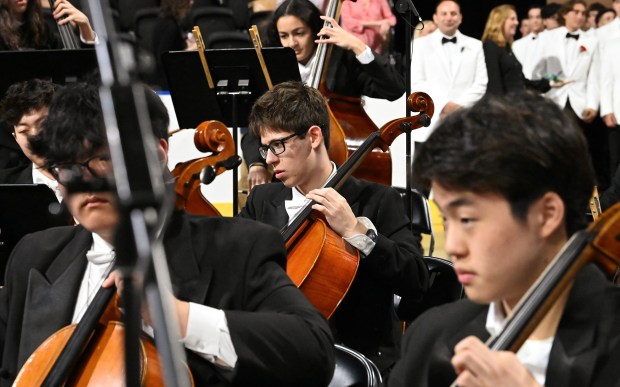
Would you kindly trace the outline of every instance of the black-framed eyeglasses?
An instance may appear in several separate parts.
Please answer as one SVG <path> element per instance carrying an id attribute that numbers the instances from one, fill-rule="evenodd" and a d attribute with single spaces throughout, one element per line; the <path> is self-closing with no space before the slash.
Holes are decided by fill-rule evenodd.
<path id="1" fill-rule="evenodd" d="M 294 133 L 290 135 L 280 139 L 273 140 L 267 145 L 261 145 L 258 149 L 260 154 L 263 159 L 266 159 L 269 149 L 275 155 L 280 155 L 286 150 L 285 146 L 285 142 L 295 137 L 304 134 L 303 133 Z"/>
<path id="2" fill-rule="evenodd" d="M 107 177 L 111 170 L 112 164 L 110 156 L 106 154 L 91 157 L 82 163 L 68 163 L 55 165 L 49 168 L 50 172 L 57 181 L 62 184 L 66 184 L 76 179 L 82 179 L 84 176 L 84 171 L 87 170 L 92 177 L 103 178 Z"/>

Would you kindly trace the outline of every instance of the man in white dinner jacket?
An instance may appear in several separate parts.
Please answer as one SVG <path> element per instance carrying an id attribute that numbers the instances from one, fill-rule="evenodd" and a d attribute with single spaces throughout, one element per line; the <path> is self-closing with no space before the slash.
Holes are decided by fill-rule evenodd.
<path id="1" fill-rule="evenodd" d="M 459 2 L 452 0 L 441 0 L 437 6 L 433 19 L 438 28 L 433 33 L 415 40 L 412 49 L 411 79 L 412 91 L 424 91 L 432 97 L 435 105 L 435 117 L 432 121 L 431 129 L 445 116 L 463 107 L 470 106 L 479 100 L 485 93 L 488 79 L 482 44 L 479 40 L 463 35 L 458 29 L 462 21 L 462 16 Z"/>
<path id="2" fill-rule="evenodd" d="M 586 136 L 599 182 L 603 187 L 608 183 L 609 177 L 607 144 L 607 134 L 599 129 L 600 121 L 592 124 L 597 115 L 600 98 L 600 63 L 599 40 L 591 34 L 585 34 L 582 28 L 586 19 L 586 6 L 584 1 L 577 0 L 568 2 L 559 10 L 565 25 L 541 35 L 540 48 L 542 53 L 542 57 L 535 70 L 534 78 L 545 78 L 572 82 L 560 88 L 553 88 L 547 92 L 546 96 L 553 100 L 568 114 L 574 117 Z"/>
<path id="3" fill-rule="evenodd" d="M 620 117 L 620 66 L 618 66 L 618 58 L 620 58 L 620 35 L 606 43 L 601 51 L 601 95 L 600 114 L 609 130 L 610 170 L 615 171 L 620 163 L 620 127 L 619 123 Z"/>
<path id="4" fill-rule="evenodd" d="M 512 46 L 512 50 L 516 58 L 522 65 L 522 69 L 524 76 L 528 79 L 533 79 L 533 74 L 536 63 L 538 63 L 541 54 L 537 47 L 539 42 L 540 42 L 539 35 L 544 29 L 542 17 L 542 5 L 532 5 L 529 9 L 527 14 L 531 32 L 527 35 L 513 42 Z"/>

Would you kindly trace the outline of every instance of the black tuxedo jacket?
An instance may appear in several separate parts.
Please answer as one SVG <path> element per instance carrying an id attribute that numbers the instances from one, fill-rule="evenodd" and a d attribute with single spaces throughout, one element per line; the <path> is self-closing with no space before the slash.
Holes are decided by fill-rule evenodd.
<path id="1" fill-rule="evenodd" d="M 598 385 L 612 386 L 620 380 L 620 364 L 616 364 L 620 346 L 620 289 L 609 282 L 599 269 L 590 265 L 583 269 L 577 277 L 572 289 L 553 344 L 547 369 L 545 387 L 585 387 L 595 385 L 595 380 Z M 454 353 L 453 348 L 459 341 L 468 336 L 473 335 L 484 341 L 490 336 L 485 328 L 488 306 L 475 304 L 467 300 L 461 300 L 455 303 L 448 304 L 432 309 L 420 317 L 409 327 L 404 340 L 403 355 L 390 375 L 388 386 L 393 387 L 407 386 L 426 387 L 439 387 L 448 386 L 457 378 L 450 361 Z M 604 381 L 598 380 L 602 370 L 612 366 L 615 370 L 614 378 Z M 609 364 L 613 358 L 612 354 L 616 354 L 615 364 Z"/>
<path id="2" fill-rule="evenodd" d="M 188 359 L 197 385 L 290 386 L 294 385 L 315 386 L 326 385 L 332 375 L 334 364 L 333 343 L 326 320 L 309 303 L 289 279 L 284 271 L 285 253 L 280 235 L 270 227 L 242 219 L 193 217 L 177 213 L 169 224 L 164 241 L 174 292 L 178 298 L 224 310 L 238 360 L 233 372 L 219 372 L 207 361 L 188 351 Z M 5 287 L 0 290 L 0 336 L 2 347 L 2 385 L 9 385 L 30 354 L 52 333 L 70 323 L 81 280 L 86 266 L 85 254 L 92 244 L 92 233 L 78 226 L 55 228 L 26 236 L 13 251 L 7 270 Z"/>
<path id="3" fill-rule="evenodd" d="M 0 170 L 0 184 L 33 184 L 33 180 L 32 173 L 33 164 L 29 163 L 28 165 L 14 167 Z"/>
<path id="4" fill-rule="evenodd" d="M 404 297 L 419 298 L 428 286 L 428 272 L 423 260 L 419 236 L 415 236 L 408 228 L 408 220 L 399 193 L 390 187 L 350 177 L 338 191 L 346 199 L 356 216 L 365 216 L 373 222 L 378 232 L 378 240 L 370 255 L 362 259 L 355 279 L 349 291 L 330 320 L 335 340 L 363 353 L 373 361 L 382 371 L 390 367 L 398 358 L 402 331 L 393 306 L 393 297 L 395 293 Z M 288 218 L 284 201 L 292 199 L 292 190 L 281 183 L 272 183 L 256 186 L 250 193 L 245 208 L 241 211 L 240 216 L 258 220 L 276 227 L 279 229 L 288 223 Z"/>

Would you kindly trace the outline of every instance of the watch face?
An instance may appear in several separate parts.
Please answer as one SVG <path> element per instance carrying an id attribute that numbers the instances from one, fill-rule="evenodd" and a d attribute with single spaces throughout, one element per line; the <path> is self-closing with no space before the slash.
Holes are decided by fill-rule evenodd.
<path id="1" fill-rule="evenodd" d="M 367 236 L 374 242 L 376 242 L 377 238 L 377 236 L 376 232 L 372 229 L 368 229 L 366 233 L 366 237 Z"/>

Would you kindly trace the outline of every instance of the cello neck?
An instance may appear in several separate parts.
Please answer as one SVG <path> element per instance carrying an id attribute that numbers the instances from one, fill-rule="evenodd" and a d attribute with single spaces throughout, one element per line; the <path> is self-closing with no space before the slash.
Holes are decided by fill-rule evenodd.
<path id="1" fill-rule="evenodd" d="M 357 151 L 353 153 L 337 171 L 335 175 L 325 184 L 324 188 L 330 188 L 339 189 L 346 180 L 354 171 L 361 162 L 368 152 L 370 152 L 376 145 L 377 140 L 380 139 L 380 132 L 376 131 L 371 134 L 360 146 Z M 280 231 L 285 241 L 288 241 L 308 218 L 312 212 L 312 205 L 316 203 L 315 201 L 309 201 L 297 214 L 291 223 Z"/>

